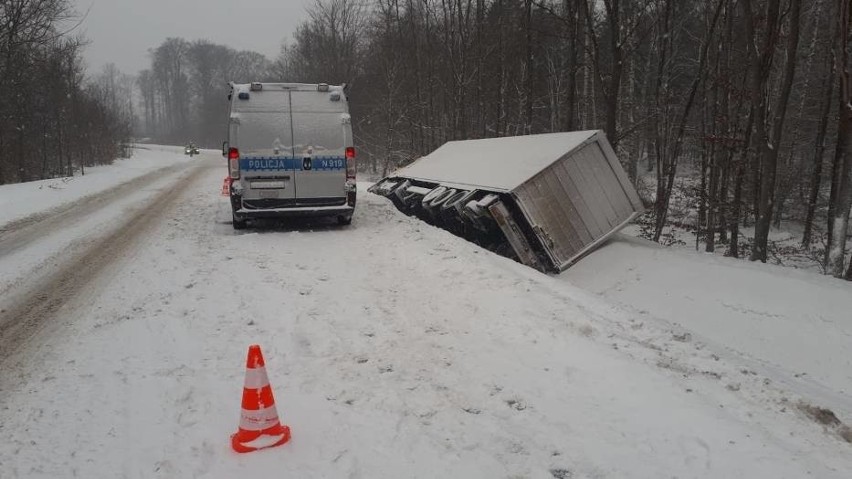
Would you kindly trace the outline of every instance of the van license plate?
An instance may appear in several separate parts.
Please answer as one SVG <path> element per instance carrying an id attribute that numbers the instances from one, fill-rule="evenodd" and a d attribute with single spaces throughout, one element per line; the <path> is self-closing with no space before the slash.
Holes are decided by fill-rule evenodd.
<path id="1" fill-rule="evenodd" d="M 253 181 L 250 186 L 254 189 L 284 189 L 287 184 L 283 181 Z"/>

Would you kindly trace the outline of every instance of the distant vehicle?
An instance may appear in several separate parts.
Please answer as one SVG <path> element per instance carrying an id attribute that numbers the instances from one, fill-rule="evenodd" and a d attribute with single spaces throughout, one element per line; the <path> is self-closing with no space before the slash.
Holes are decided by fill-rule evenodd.
<path id="1" fill-rule="evenodd" d="M 231 84 L 228 140 L 223 145 L 223 154 L 228 160 L 233 226 L 236 230 L 246 228 L 248 220 L 258 218 L 276 218 L 296 216 L 334 216 L 342 226 L 351 222 L 356 202 L 356 173 L 355 152 L 345 87 L 325 84 L 252 83 L 248 84 Z"/>
<path id="2" fill-rule="evenodd" d="M 185 147 L 185 154 L 190 156 L 191 157 L 195 155 L 199 154 L 199 150 L 197 146 L 196 146 L 192 143 L 191 143 Z"/>

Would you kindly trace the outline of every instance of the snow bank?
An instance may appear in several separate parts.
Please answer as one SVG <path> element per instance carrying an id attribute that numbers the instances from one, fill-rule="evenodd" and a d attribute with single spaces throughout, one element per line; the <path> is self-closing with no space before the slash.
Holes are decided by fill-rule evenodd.
<path id="1" fill-rule="evenodd" d="M 790 268 L 666 249 L 647 241 L 619 234 L 616 240 L 586 258 L 564 275 L 564 279 L 632 309 L 644 321 L 658 321 L 688 331 L 698 339 L 713 344 L 720 352 L 729 351 L 748 364 L 805 396 L 852 417 L 852 297 L 852 283 Z"/>
<path id="2" fill-rule="evenodd" d="M 173 165 L 192 160 L 183 153 L 183 147 L 177 147 L 153 145 L 139 145 L 134 150 L 133 156 L 128 159 L 120 159 L 109 165 L 85 168 L 85 176 L 79 176 L 0 186 L 0 228 L 7 223 L 38 213 L 47 211 L 65 204 L 71 203 L 87 196 L 101 192 L 130 180 Z"/>

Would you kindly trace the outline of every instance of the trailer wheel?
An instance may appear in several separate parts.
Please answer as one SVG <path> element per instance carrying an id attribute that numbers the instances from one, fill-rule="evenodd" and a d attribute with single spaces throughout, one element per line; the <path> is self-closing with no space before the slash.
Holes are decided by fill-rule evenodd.
<path id="1" fill-rule="evenodd" d="M 443 194 L 447 191 L 447 188 L 443 186 L 438 186 L 425 195 L 421 200 L 423 207 L 426 207 L 428 203 L 437 197 Z"/>
<path id="2" fill-rule="evenodd" d="M 423 205 L 429 209 L 434 209 L 438 208 L 445 202 L 456 194 L 457 190 L 453 189 L 449 189 L 442 193 L 443 194 L 438 195 L 426 204 Z"/>

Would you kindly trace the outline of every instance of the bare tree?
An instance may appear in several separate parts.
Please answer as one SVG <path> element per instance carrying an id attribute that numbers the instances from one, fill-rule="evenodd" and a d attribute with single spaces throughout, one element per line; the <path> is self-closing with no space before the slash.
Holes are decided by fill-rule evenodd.
<path id="1" fill-rule="evenodd" d="M 12 94 L 0 96 L 0 184 L 74 174 L 75 169 L 82 171 L 85 166 L 110 162 L 122 153 L 119 148 L 127 138 L 124 131 L 111 127 L 119 123 L 114 109 L 106 108 L 105 99 L 85 84 L 80 52 L 84 41 L 59 25 L 68 25 L 74 14 L 68 0 L 0 0 L 0 73 Z M 124 86 L 124 78 L 115 78 Z"/>
<path id="2" fill-rule="evenodd" d="M 836 53 L 836 67 L 839 79 L 841 106 L 839 116 L 837 153 L 834 177 L 837 187 L 836 199 L 837 204 L 830 215 L 830 234 L 827 250 L 827 268 L 836 278 L 844 277 L 845 256 L 850 212 L 852 208 L 852 87 L 850 83 L 850 65 L 849 58 L 850 24 L 852 20 L 852 8 L 850 8 L 850 0 L 838 0 L 837 18 L 839 35 Z M 848 270 L 846 276 L 850 276 Z"/>
<path id="3" fill-rule="evenodd" d="M 757 61 L 752 62 L 750 74 L 752 100 L 756 110 L 755 125 L 756 130 L 752 138 L 753 146 L 759 157 L 758 163 L 760 182 L 759 202 L 755 230 L 755 239 L 750 260 L 767 262 L 767 242 L 773 214 L 778 156 L 785 118 L 796 65 L 800 26 L 801 0 L 791 0 L 790 30 L 787 47 L 787 58 L 783 82 L 774 112 L 774 121 L 770 132 L 766 121 L 768 96 L 765 91 L 769 78 L 774 54 L 781 29 L 780 0 L 768 0 L 766 14 L 763 18 L 766 24 L 762 38 L 757 36 L 755 15 L 752 9 L 751 0 L 741 0 L 746 19 L 744 23 L 747 43 Z M 755 50 L 758 44 L 762 45 L 762 50 Z"/>

